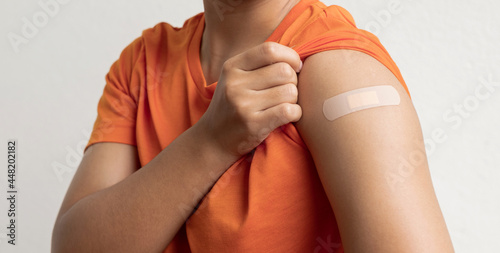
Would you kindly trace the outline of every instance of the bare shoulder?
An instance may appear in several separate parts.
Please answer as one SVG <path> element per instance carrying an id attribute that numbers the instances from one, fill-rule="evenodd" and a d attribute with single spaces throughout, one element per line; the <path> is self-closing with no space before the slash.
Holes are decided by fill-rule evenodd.
<path id="1" fill-rule="evenodd" d="M 410 98 L 403 85 L 390 70 L 374 58 L 364 53 L 350 50 L 335 50 L 319 53 L 309 57 L 305 62 L 298 81 L 299 98 L 298 102 L 303 112 L 301 120 L 296 124 L 298 130 L 311 153 L 323 186 L 335 213 L 346 252 L 452 252 L 453 248 L 434 191 L 425 154 L 421 129 L 417 115 Z M 390 87 L 400 99 L 397 104 L 370 107 L 348 113 L 333 120 L 325 115 L 323 108 L 326 100 L 347 92 L 376 86 Z"/>
<path id="2" fill-rule="evenodd" d="M 353 144 L 370 141 L 378 145 L 411 145 L 410 149 L 420 148 L 421 132 L 420 124 L 412 102 L 405 88 L 391 71 L 381 63 L 372 57 L 364 53 L 351 50 L 333 50 L 315 54 L 307 59 L 300 74 L 298 83 L 299 97 L 298 103 L 302 107 L 303 115 L 301 119 L 297 124 L 298 128 L 305 140 L 310 142 L 316 137 L 322 138 L 317 131 L 324 130 L 326 135 L 337 138 L 344 138 L 356 132 L 356 137 Z M 381 106 L 355 112 L 344 116 L 332 121 L 327 120 L 323 111 L 323 106 L 326 100 L 340 94 L 359 89 L 381 85 L 393 87 L 396 91 L 400 99 L 399 104 L 394 106 Z M 359 133 L 370 133 L 367 139 L 361 139 Z M 342 131 L 347 131 L 346 135 L 342 135 Z M 314 136 L 308 133 L 315 132 Z"/>

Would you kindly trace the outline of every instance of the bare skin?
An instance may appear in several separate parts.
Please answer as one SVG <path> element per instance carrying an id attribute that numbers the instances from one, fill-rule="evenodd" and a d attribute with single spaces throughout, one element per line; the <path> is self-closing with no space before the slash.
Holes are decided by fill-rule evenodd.
<path id="1" fill-rule="evenodd" d="M 286 123 L 299 121 L 297 126 L 312 154 L 325 189 L 337 217 L 346 252 L 453 252 L 452 246 L 432 186 L 426 161 L 422 162 L 405 183 L 396 185 L 397 191 L 387 181 L 385 175 L 398 166 L 393 154 L 395 148 L 404 157 L 422 145 L 420 127 L 411 102 L 406 98 L 399 107 L 369 110 L 350 115 L 333 122 L 328 122 L 321 113 L 319 102 L 330 96 L 364 85 L 375 85 L 375 81 L 393 85 L 404 95 L 401 86 L 387 70 L 372 58 L 358 52 L 348 56 L 358 64 L 345 66 L 340 60 L 346 55 L 338 55 L 341 51 L 324 52 L 310 57 L 304 64 L 302 74 L 297 77 L 302 68 L 299 56 L 292 49 L 273 43 L 261 43 L 268 37 L 297 1 L 275 0 L 243 0 L 233 11 L 224 13 L 224 21 L 220 19 L 210 0 L 204 0 L 206 21 L 200 53 L 202 67 L 208 84 L 218 80 L 213 99 L 207 111 L 195 125 L 181 135 L 148 164 L 139 169 L 136 147 L 114 143 L 98 143 L 87 149 L 63 202 L 53 231 L 52 252 L 161 252 L 170 242 L 201 198 L 200 193 L 205 193 L 234 161 L 256 146 L 275 128 Z M 367 134 L 367 125 L 375 134 Z M 377 142 L 381 145 L 365 145 Z"/>
<path id="2" fill-rule="evenodd" d="M 215 0 L 203 0 L 205 9 L 205 30 L 203 35 L 200 55 L 202 68 L 208 85 L 218 80 L 222 66 L 226 60 L 234 56 L 260 44 L 266 40 L 287 14 L 299 0 L 234 0 L 222 1 L 229 6 L 235 5 L 234 9 L 223 12 L 223 21 L 220 15 L 222 11 L 214 5 Z"/>
<path id="3" fill-rule="evenodd" d="M 324 188 L 336 216 L 345 252 L 454 252 L 453 247 L 433 187 L 425 154 L 422 134 L 417 115 L 409 97 L 397 78 L 384 66 L 372 57 L 360 52 L 345 50 L 334 50 L 316 54 L 306 60 L 299 79 L 299 104 L 303 110 L 303 117 L 296 125 L 312 155 Z M 375 85 L 393 85 L 401 96 L 401 105 L 378 107 L 352 113 L 330 122 L 325 117 L 322 112 L 323 100 L 347 91 Z"/>

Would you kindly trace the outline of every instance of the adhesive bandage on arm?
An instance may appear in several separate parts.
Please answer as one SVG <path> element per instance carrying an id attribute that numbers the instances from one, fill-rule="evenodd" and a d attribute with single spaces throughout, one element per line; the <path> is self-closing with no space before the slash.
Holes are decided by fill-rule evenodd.
<path id="1" fill-rule="evenodd" d="M 325 117 L 330 121 L 334 120 L 345 115 L 358 111 L 375 107 L 394 105 L 400 105 L 400 97 L 398 92 L 393 86 L 387 85 L 381 85 L 379 86 L 373 86 L 354 90 L 343 93 L 327 99 L 323 105 L 323 112 Z"/>

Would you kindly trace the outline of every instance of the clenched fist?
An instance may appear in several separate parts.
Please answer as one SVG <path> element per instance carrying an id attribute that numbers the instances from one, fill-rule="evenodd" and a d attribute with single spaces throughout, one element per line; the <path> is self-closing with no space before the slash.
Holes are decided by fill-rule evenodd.
<path id="1" fill-rule="evenodd" d="M 230 154 L 239 157 L 249 152 L 261 143 L 275 128 L 288 123 L 298 121 L 303 113 L 297 102 L 298 97 L 297 82 L 297 73 L 302 69 L 302 63 L 298 54 L 292 49 L 277 43 L 266 42 L 229 59 L 224 63 L 214 95 L 208 109 L 197 124 L 202 127 L 214 142 Z"/>

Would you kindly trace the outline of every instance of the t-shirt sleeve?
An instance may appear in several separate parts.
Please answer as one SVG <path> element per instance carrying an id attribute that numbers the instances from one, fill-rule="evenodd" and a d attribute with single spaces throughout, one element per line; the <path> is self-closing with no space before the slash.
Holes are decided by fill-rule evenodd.
<path id="1" fill-rule="evenodd" d="M 136 129 L 137 101 L 137 91 L 131 83 L 134 68 L 140 57 L 143 48 L 142 37 L 135 40 L 123 50 L 118 60 L 113 63 L 105 79 L 106 83 L 97 108 L 97 117 L 94 124 L 92 133 L 85 149 L 86 150 L 90 145 L 101 142 L 111 142 L 136 145 L 136 137 L 135 133 Z"/>
<path id="2" fill-rule="evenodd" d="M 316 20 L 307 25 L 292 39 L 290 43 L 299 54 L 303 60 L 309 56 L 319 52 L 337 49 L 346 49 L 359 51 L 367 54 L 373 57 L 385 66 L 395 75 L 409 95 L 408 89 L 399 69 L 377 37 L 370 32 L 357 28 L 353 18 L 348 11 L 338 6 L 333 5 L 326 8 Z"/>

